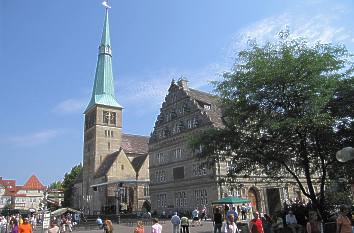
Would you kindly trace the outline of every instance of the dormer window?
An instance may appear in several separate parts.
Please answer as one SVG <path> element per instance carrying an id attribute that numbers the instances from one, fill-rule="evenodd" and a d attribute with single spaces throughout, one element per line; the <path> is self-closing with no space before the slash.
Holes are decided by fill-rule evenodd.
<path id="1" fill-rule="evenodd" d="M 209 110 L 211 109 L 211 106 L 207 104 L 204 104 L 204 109 Z"/>

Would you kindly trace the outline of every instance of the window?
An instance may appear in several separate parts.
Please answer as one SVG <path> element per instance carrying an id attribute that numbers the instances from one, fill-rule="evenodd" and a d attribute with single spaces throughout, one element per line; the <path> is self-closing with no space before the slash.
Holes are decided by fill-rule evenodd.
<path id="1" fill-rule="evenodd" d="M 192 167 L 192 172 L 193 176 L 203 176 L 207 174 L 206 168 L 207 170 L 206 163 L 196 163 L 198 164 L 193 164 Z"/>
<path id="2" fill-rule="evenodd" d="M 164 207 L 168 206 L 166 204 L 166 196 L 168 195 L 164 194 L 158 194 L 157 197 L 158 203 L 157 201 L 157 205 L 158 209 L 160 207 Z"/>
<path id="3" fill-rule="evenodd" d="M 204 104 L 204 109 L 209 110 L 211 109 L 211 106 L 207 104 Z"/>
<path id="4" fill-rule="evenodd" d="M 143 192 L 144 190 L 144 196 L 149 196 L 149 186 L 144 186 Z"/>
<path id="5" fill-rule="evenodd" d="M 197 204 L 198 205 L 206 205 L 208 204 L 207 193 L 206 189 L 197 189 L 199 190 L 194 190 L 194 197 Z"/>
<path id="6" fill-rule="evenodd" d="M 175 158 L 177 159 L 181 159 L 182 157 L 182 152 L 181 148 L 178 148 L 176 149 L 174 155 L 175 153 Z"/>
<path id="7" fill-rule="evenodd" d="M 111 146 L 110 142 L 108 142 L 108 150 L 110 150 Z"/>
<path id="8" fill-rule="evenodd" d="M 186 206 L 187 206 L 187 201 L 186 194 L 183 190 L 182 192 L 176 192 L 175 195 L 175 206 L 179 207 Z"/>
<path id="9" fill-rule="evenodd" d="M 187 120 L 187 125 L 188 129 L 191 129 L 192 127 L 192 120 Z"/>
<path id="10" fill-rule="evenodd" d="M 113 131 L 111 131 L 111 136 L 113 139 L 114 136 Z"/>
<path id="11" fill-rule="evenodd" d="M 103 111 L 103 123 L 108 124 L 109 122 L 110 115 L 108 111 Z"/>
<path id="12" fill-rule="evenodd" d="M 115 112 L 111 112 L 110 115 L 110 124 L 115 125 L 116 125 L 116 113 Z"/>
<path id="13" fill-rule="evenodd" d="M 162 182 L 166 182 L 167 178 L 166 180 L 166 172 L 163 170 L 159 170 L 155 172 L 155 178 L 156 182 L 160 183 Z"/>
<path id="14" fill-rule="evenodd" d="M 196 117 L 193 118 L 192 126 L 194 127 L 198 127 L 199 123 Z"/>
<path id="15" fill-rule="evenodd" d="M 173 168 L 173 174 L 174 180 L 179 179 L 183 179 L 184 177 L 184 166 L 179 167 Z"/>
<path id="16" fill-rule="evenodd" d="M 124 165 L 121 165 L 121 170 L 124 170 Z"/>

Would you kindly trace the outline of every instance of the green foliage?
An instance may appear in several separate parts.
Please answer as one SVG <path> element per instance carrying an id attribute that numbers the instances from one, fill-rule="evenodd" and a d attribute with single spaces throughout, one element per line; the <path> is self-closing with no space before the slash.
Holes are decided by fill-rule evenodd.
<path id="1" fill-rule="evenodd" d="M 60 181 L 56 181 L 54 182 L 49 185 L 49 189 L 62 189 L 63 187 L 62 186 L 62 182 Z"/>
<path id="2" fill-rule="evenodd" d="M 239 52 L 236 61 L 233 71 L 223 75 L 223 80 L 214 83 L 220 100 L 225 128 L 221 129 L 212 129 L 202 134 L 190 143 L 196 149 L 203 147 L 201 156 L 205 156 L 212 162 L 228 157 L 232 158 L 235 173 L 242 172 L 246 175 L 255 174 L 265 174 L 274 179 L 280 179 L 286 177 L 293 179 L 297 184 L 304 195 L 311 199 L 314 205 L 325 215 L 322 208 L 325 204 L 324 191 L 326 181 L 328 177 L 328 169 L 338 169 L 340 165 L 335 158 L 336 152 L 346 146 L 353 146 L 354 124 L 354 112 L 352 106 L 354 102 L 354 91 L 353 66 L 350 55 L 344 46 L 318 43 L 312 45 L 301 39 L 288 40 L 286 33 L 278 42 L 259 45 L 255 43 L 251 44 L 249 49 Z M 319 186 L 319 193 L 315 193 L 315 186 Z M 301 182 L 300 178 L 305 178 L 305 182 Z"/>
<path id="3" fill-rule="evenodd" d="M 64 201 L 63 206 L 70 207 L 71 205 L 72 196 L 74 183 L 79 173 L 81 172 L 82 166 L 81 164 L 74 166 L 69 173 L 65 173 L 63 183 L 62 181 L 62 186 L 64 189 Z"/>

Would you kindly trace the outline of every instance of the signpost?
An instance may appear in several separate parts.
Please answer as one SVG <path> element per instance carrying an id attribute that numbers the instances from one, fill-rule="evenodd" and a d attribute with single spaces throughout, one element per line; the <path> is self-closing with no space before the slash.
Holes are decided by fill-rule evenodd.
<path id="1" fill-rule="evenodd" d="M 42 228 L 43 226 L 43 232 L 45 229 L 49 229 L 50 225 L 50 218 L 51 214 L 48 212 L 49 213 L 44 213 L 43 216 L 43 223 Z"/>

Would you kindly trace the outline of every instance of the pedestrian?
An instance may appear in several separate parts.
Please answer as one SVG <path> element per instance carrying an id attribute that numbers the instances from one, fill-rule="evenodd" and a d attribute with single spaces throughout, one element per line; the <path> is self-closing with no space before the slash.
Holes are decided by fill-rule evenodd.
<path id="1" fill-rule="evenodd" d="M 100 217 L 99 215 L 96 220 L 96 224 L 97 224 L 99 229 L 102 229 L 103 225 L 103 222 L 101 218 Z"/>
<path id="2" fill-rule="evenodd" d="M 246 220 L 247 207 L 246 207 L 244 203 L 243 203 L 241 207 L 241 218 L 242 220 Z"/>
<path id="3" fill-rule="evenodd" d="M 104 222 L 104 224 L 103 228 L 105 233 L 112 233 L 113 231 L 113 225 L 111 221 L 111 219 L 110 221 L 107 217 Z"/>
<path id="4" fill-rule="evenodd" d="M 196 225 L 194 224 L 197 223 L 200 225 L 199 216 L 199 212 L 197 208 L 195 208 L 192 212 L 192 226 Z"/>
<path id="5" fill-rule="evenodd" d="M 291 229 L 292 231 L 293 232 L 291 233 L 302 232 L 302 226 L 299 224 L 298 223 L 295 215 L 294 214 L 292 210 L 289 210 L 287 215 L 286 216 L 286 221 L 287 227 Z"/>
<path id="6" fill-rule="evenodd" d="M 339 215 L 336 221 L 337 222 L 337 226 L 336 233 L 350 233 L 352 232 L 351 221 L 348 217 L 347 215 L 348 213 L 349 212 L 347 207 L 343 205 L 343 206 L 340 207 L 340 210 Z"/>
<path id="7" fill-rule="evenodd" d="M 309 214 L 309 221 L 306 225 L 306 227 L 307 233 L 321 233 L 321 223 L 318 219 L 318 216 L 316 212 L 314 211 L 310 211 Z"/>
<path id="8" fill-rule="evenodd" d="M 153 222 L 151 233 L 162 233 L 162 226 L 158 223 L 158 219 L 157 218 L 153 218 L 152 222 Z"/>
<path id="9" fill-rule="evenodd" d="M 18 233 L 18 223 L 16 219 L 14 218 L 12 221 L 12 228 L 11 233 Z"/>
<path id="10" fill-rule="evenodd" d="M 281 213 L 277 213 L 272 220 L 272 226 L 274 233 L 279 233 L 283 232 L 284 225 L 283 223 L 283 219 L 281 215 Z"/>
<path id="11" fill-rule="evenodd" d="M 270 216 L 266 214 L 264 214 L 262 218 L 261 218 L 263 226 L 264 233 L 271 233 L 271 221 L 272 223 Z"/>
<path id="12" fill-rule="evenodd" d="M 204 205 L 201 211 L 201 215 L 200 219 L 203 220 L 203 218 L 205 222 L 206 221 L 207 215 L 207 209 L 205 205 Z"/>
<path id="13" fill-rule="evenodd" d="M 181 232 L 184 233 L 189 233 L 189 219 L 185 216 L 184 215 L 181 219 Z"/>
<path id="14" fill-rule="evenodd" d="M 228 210 L 226 216 L 228 221 L 230 221 L 229 216 L 230 218 L 231 213 L 233 216 L 235 221 L 237 221 L 238 217 L 238 215 L 236 211 L 235 207 L 232 207 L 232 208 Z"/>
<path id="15" fill-rule="evenodd" d="M 60 228 L 56 225 L 54 221 L 52 222 L 51 223 L 49 230 L 48 228 L 48 233 L 59 233 Z"/>
<path id="16" fill-rule="evenodd" d="M 236 219 L 235 218 L 233 214 L 230 214 L 228 220 L 225 220 L 225 221 L 222 228 L 223 228 L 223 232 L 226 233 L 239 233 L 238 227 L 237 226 L 235 222 Z"/>
<path id="17" fill-rule="evenodd" d="M 221 212 L 220 214 L 220 209 L 218 208 L 216 208 L 214 214 L 213 219 L 214 229 L 214 233 L 221 233 L 222 221 L 223 223 Z"/>
<path id="18" fill-rule="evenodd" d="M 138 221 L 137 223 L 137 227 L 135 228 L 134 233 L 144 233 L 144 225 L 142 221 Z"/>
<path id="19" fill-rule="evenodd" d="M 18 229 L 18 233 L 32 233 L 32 227 L 30 223 L 29 225 L 29 220 L 28 218 L 24 218 L 23 221 L 22 225 L 21 223 Z"/>
<path id="20" fill-rule="evenodd" d="M 179 233 L 180 224 L 181 222 L 180 218 L 177 213 L 178 212 L 174 212 L 174 214 L 171 218 L 172 228 L 172 232 L 175 233 Z"/>
<path id="21" fill-rule="evenodd" d="M 256 210 L 253 214 L 253 218 L 254 217 L 249 223 L 249 229 L 250 233 L 264 233 L 262 222 L 260 218 L 259 217 L 259 212 L 257 211 Z"/>

